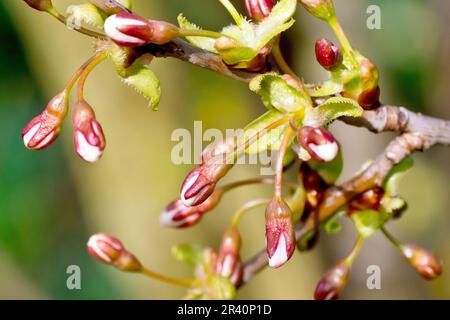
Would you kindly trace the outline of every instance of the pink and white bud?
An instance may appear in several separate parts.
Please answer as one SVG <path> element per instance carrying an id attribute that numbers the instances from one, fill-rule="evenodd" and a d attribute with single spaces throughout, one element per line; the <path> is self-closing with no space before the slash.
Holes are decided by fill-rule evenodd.
<path id="1" fill-rule="evenodd" d="M 214 192 L 207 200 L 198 206 L 190 207 L 185 206 L 181 200 L 176 200 L 172 202 L 167 206 L 165 210 L 160 216 L 160 222 L 161 226 L 171 228 L 185 228 L 193 226 L 197 224 L 203 218 L 204 214 L 214 209 L 218 204 L 223 194 L 223 190 L 219 189 Z"/>
<path id="2" fill-rule="evenodd" d="M 277 268 L 282 266 L 290 259 L 294 252 L 295 248 L 295 233 L 292 218 L 292 214 L 291 210 L 284 200 L 279 197 L 275 197 L 267 207 L 265 212 L 266 226 L 266 248 L 269 261 L 269 265 L 273 268 Z"/>
<path id="3" fill-rule="evenodd" d="M 231 227 L 226 230 L 222 238 L 221 245 L 217 261 L 216 268 L 216 272 L 222 276 L 228 278 L 232 277 L 235 273 L 237 268 L 242 266 L 240 255 L 241 243 L 242 245 L 241 237 L 239 231 L 236 227 Z"/>
<path id="4" fill-rule="evenodd" d="M 48 104 L 46 108 L 42 113 L 31 120 L 25 127 L 22 132 L 22 136 L 25 146 L 30 149 L 39 150 L 43 149 L 50 145 L 59 135 L 63 121 L 67 113 L 67 96 L 65 92 L 63 92 L 54 97 Z"/>
<path id="5" fill-rule="evenodd" d="M 105 33 L 117 44 L 123 46 L 128 46 L 132 47 L 137 46 L 141 46 L 148 43 L 152 43 L 160 45 L 170 42 L 179 35 L 179 29 L 175 26 L 166 22 L 146 19 L 132 13 L 124 12 L 106 18 L 104 26 Z"/>
<path id="6" fill-rule="evenodd" d="M 322 162 L 328 162 L 334 160 L 337 155 L 339 151 L 339 146 L 334 138 L 331 133 L 326 130 L 322 128 L 315 128 L 308 126 L 303 126 L 299 132 L 298 140 L 302 147 L 306 149 L 311 156 L 316 160 Z"/>
<path id="7" fill-rule="evenodd" d="M 74 145 L 76 154 L 82 159 L 88 162 L 94 162 L 100 159 L 106 146 L 106 142 L 101 125 L 99 123 L 95 118 L 95 114 L 91 106 L 86 101 L 82 100 L 75 103 L 72 121 L 74 129 Z"/>
<path id="8" fill-rule="evenodd" d="M 345 263 L 341 262 L 334 267 L 326 274 L 322 278 L 319 282 L 316 288 L 314 295 L 315 300 L 336 300 L 339 296 L 344 287 L 347 283 L 350 271 L 350 267 Z"/>
<path id="9" fill-rule="evenodd" d="M 274 3 L 273 0 L 245 0 L 245 6 L 248 14 L 250 18 L 256 22 L 259 22 L 268 16 L 271 12 L 273 7 L 274 7 Z"/>
<path id="10" fill-rule="evenodd" d="M 125 271 L 136 272 L 141 270 L 142 266 L 135 256 L 126 250 L 120 241 L 116 238 L 107 234 L 103 233 L 99 233 L 90 237 L 90 238 L 87 244 L 88 251 L 91 255 L 99 260 L 104 263 L 114 266 L 119 269 Z"/>
<path id="11" fill-rule="evenodd" d="M 424 278 L 428 280 L 432 280 L 438 277 L 442 273 L 443 265 L 442 261 L 437 256 L 434 252 L 428 250 L 418 246 L 414 244 L 407 244 L 401 246 L 402 251 L 402 255 L 406 258 L 412 267 Z"/>

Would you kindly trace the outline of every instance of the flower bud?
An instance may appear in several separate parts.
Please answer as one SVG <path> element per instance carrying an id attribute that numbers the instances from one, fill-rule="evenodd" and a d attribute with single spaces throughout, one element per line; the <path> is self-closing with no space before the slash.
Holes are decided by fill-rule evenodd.
<path id="1" fill-rule="evenodd" d="M 320 162 L 328 162 L 333 160 L 337 155 L 339 150 L 339 146 L 333 136 L 326 130 L 322 128 L 315 128 L 308 126 L 303 126 L 299 132 L 298 140 L 302 147 L 306 149 L 311 156 L 316 160 Z"/>
<path id="2" fill-rule="evenodd" d="M 233 155 L 235 149 L 236 143 L 236 136 L 230 136 L 222 140 L 216 141 L 207 146 L 201 153 L 201 163 L 204 164 L 208 162 L 210 163 L 214 160 L 214 163 L 220 163 L 224 164 L 227 163 L 227 156 Z"/>
<path id="3" fill-rule="evenodd" d="M 47 11 L 53 8 L 52 1 L 50 0 L 24 0 L 29 6 L 37 10 L 42 11 Z"/>
<path id="4" fill-rule="evenodd" d="M 148 43 L 152 43 L 160 45 L 168 43 L 178 36 L 180 30 L 175 26 L 166 22 L 146 19 L 131 13 L 123 12 L 107 18 L 104 25 L 105 32 L 116 44 L 123 46 L 141 46 Z"/>
<path id="5" fill-rule="evenodd" d="M 48 104 L 46 108 L 42 113 L 31 120 L 25 127 L 22 132 L 22 136 L 25 146 L 30 149 L 39 150 L 43 149 L 50 145 L 59 135 L 63 121 L 67 113 L 67 96 L 66 92 L 62 92 L 53 98 Z"/>
<path id="6" fill-rule="evenodd" d="M 76 154 L 82 159 L 88 162 L 96 162 L 102 155 L 106 145 L 106 141 L 101 126 L 96 119 L 95 114 L 91 106 L 85 100 L 80 100 L 75 103 L 72 120 L 74 131 L 74 145 Z"/>
<path id="7" fill-rule="evenodd" d="M 329 21 L 331 18 L 335 16 L 335 14 L 334 5 L 332 0 L 298 0 L 308 12 L 317 18 L 325 21 Z"/>
<path id="8" fill-rule="evenodd" d="M 190 207 L 185 206 L 181 200 L 176 200 L 172 202 L 167 206 L 165 210 L 160 216 L 160 222 L 161 226 L 171 228 L 185 228 L 190 227 L 198 223 L 202 218 L 204 214 L 210 211 L 216 207 L 220 201 L 223 194 L 223 190 L 218 189 L 204 202 L 198 206 Z"/>
<path id="9" fill-rule="evenodd" d="M 240 233 L 236 227 L 231 227 L 226 230 L 222 238 L 221 245 L 217 261 L 216 268 L 217 273 L 224 277 L 229 278 L 235 273 L 236 269 L 239 265 L 240 259 L 241 239 Z M 240 265 L 242 268 L 242 263 Z"/>
<path id="10" fill-rule="evenodd" d="M 321 39 L 316 42 L 315 46 L 315 50 L 316 58 L 320 65 L 324 68 L 329 71 L 334 71 L 338 69 L 342 64 L 343 60 L 343 56 L 339 47 L 335 45 L 327 39 Z"/>
<path id="11" fill-rule="evenodd" d="M 351 214 L 357 211 L 370 210 L 379 211 L 381 208 L 381 202 L 384 195 L 383 189 L 379 187 L 376 187 L 367 191 L 366 191 L 359 195 L 351 201 L 348 207 L 348 213 Z"/>
<path id="12" fill-rule="evenodd" d="M 269 15 L 274 5 L 273 0 L 245 0 L 245 6 L 248 14 L 251 19 L 256 22 L 259 22 Z"/>
<path id="13" fill-rule="evenodd" d="M 107 264 L 114 266 L 122 271 L 137 272 L 141 270 L 142 266 L 136 257 L 125 249 L 121 242 L 116 238 L 104 233 L 99 233 L 91 236 L 87 244 L 88 252 L 94 257 Z"/>
<path id="14" fill-rule="evenodd" d="M 123 12 L 130 12 L 128 8 L 124 5 L 118 1 L 114 0 L 89 0 L 89 1 L 109 15 L 116 14 Z"/>
<path id="15" fill-rule="evenodd" d="M 266 240 L 266 248 L 270 266 L 274 268 L 280 267 L 288 261 L 293 254 L 295 249 L 295 233 L 292 218 L 292 213 L 289 207 L 284 200 L 279 197 L 275 197 L 267 207 L 265 212 L 266 228 L 265 234 Z"/>
<path id="16" fill-rule="evenodd" d="M 438 277 L 442 272 L 443 265 L 441 260 L 437 257 L 435 253 L 420 247 L 414 244 L 406 244 L 401 246 L 402 254 L 408 261 L 415 270 L 423 277 L 428 280 L 432 280 Z"/>
<path id="17" fill-rule="evenodd" d="M 360 72 L 361 78 L 362 83 L 361 84 L 362 91 L 359 95 L 358 102 L 363 109 L 367 110 L 371 110 L 379 106 L 379 101 L 381 92 L 378 85 L 379 77 L 379 72 L 377 66 L 367 59 L 361 62 Z"/>
<path id="18" fill-rule="evenodd" d="M 326 274 L 322 278 L 319 282 L 316 288 L 314 295 L 315 300 L 336 300 L 344 287 L 347 283 L 350 271 L 350 267 L 346 264 L 342 262 L 338 264 Z"/>

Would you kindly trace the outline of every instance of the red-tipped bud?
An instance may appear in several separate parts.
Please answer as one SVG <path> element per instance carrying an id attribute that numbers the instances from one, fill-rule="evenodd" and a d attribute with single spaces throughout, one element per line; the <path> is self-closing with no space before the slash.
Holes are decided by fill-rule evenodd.
<path id="1" fill-rule="evenodd" d="M 52 1 L 50 0 L 24 0 L 29 6 L 37 10 L 42 11 L 47 11 L 52 8 L 53 8 Z"/>
<path id="2" fill-rule="evenodd" d="M 332 269 L 328 273 L 324 275 L 317 285 L 314 295 L 315 300 L 334 300 L 338 299 L 339 295 L 346 284 L 347 283 L 350 271 L 350 267 L 344 263 L 339 263 Z"/>
<path id="3" fill-rule="evenodd" d="M 241 258 L 240 257 L 241 241 L 241 237 L 239 232 L 236 227 L 231 227 L 226 230 L 222 238 L 221 245 L 217 261 L 216 268 L 217 273 L 224 277 L 229 278 L 234 275 L 239 267 L 242 268 Z"/>
<path id="4" fill-rule="evenodd" d="M 315 50 L 316 58 L 320 65 L 324 68 L 329 71 L 334 71 L 338 69 L 341 65 L 343 61 L 343 56 L 339 47 L 335 45 L 327 39 L 321 39 L 316 42 L 315 46 Z"/>
<path id="5" fill-rule="evenodd" d="M 322 19 L 320 20 L 328 21 L 333 17 L 335 16 L 335 12 L 334 7 L 333 0 L 298 0 L 308 12 L 317 18 Z"/>
<path id="6" fill-rule="evenodd" d="M 138 259 L 132 254 L 126 250 L 120 241 L 116 238 L 107 234 L 103 233 L 92 235 L 87 243 L 88 251 L 92 256 L 105 263 L 114 266 L 119 269 L 123 271 L 136 272 L 141 270 L 142 266 Z"/>
<path id="7" fill-rule="evenodd" d="M 94 162 L 100 159 L 106 146 L 106 142 L 101 125 L 99 123 L 96 119 L 94 111 L 90 105 L 85 100 L 80 100 L 75 103 L 72 120 L 74 131 L 74 145 L 76 154 L 82 159 L 88 162 Z"/>
<path id="8" fill-rule="evenodd" d="M 152 43 L 160 45 L 167 43 L 171 41 L 178 36 L 179 30 L 177 27 L 169 23 L 161 21 L 149 20 L 132 13 L 123 12 L 116 15 L 113 15 L 106 19 L 104 26 L 105 33 L 117 44 L 123 46 L 141 46 L 148 43 Z"/>
<path id="9" fill-rule="evenodd" d="M 295 247 L 295 233 L 292 218 L 292 213 L 289 207 L 284 200 L 279 197 L 275 197 L 267 207 L 265 212 L 266 228 L 265 234 L 266 238 L 266 248 L 270 266 L 274 268 L 280 267 L 286 263 L 294 253 Z"/>
<path id="10" fill-rule="evenodd" d="M 320 162 L 328 162 L 333 160 L 337 156 L 339 149 L 338 144 L 330 132 L 322 128 L 315 128 L 307 126 L 303 126 L 299 132 L 298 140 L 302 147 L 307 150 L 310 155 L 316 160 Z"/>
<path id="11" fill-rule="evenodd" d="M 117 14 L 125 11 L 126 12 L 130 12 L 128 8 L 121 3 L 115 0 L 88 0 L 92 3 L 97 7 L 104 11 L 105 12 L 110 15 L 113 14 Z"/>
<path id="12" fill-rule="evenodd" d="M 348 213 L 351 214 L 357 211 L 368 210 L 372 210 L 379 211 L 381 207 L 381 203 L 384 193 L 383 188 L 377 187 L 364 192 L 359 195 L 351 201 L 348 207 Z"/>
<path id="13" fill-rule="evenodd" d="M 402 254 L 408 261 L 413 268 L 423 277 L 428 280 L 432 280 L 438 277 L 442 272 L 443 264 L 441 260 L 437 257 L 435 253 L 426 249 L 420 247 L 414 244 L 406 244 L 401 246 Z"/>
<path id="14" fill-rule="evenodd" d="M 31 120 L 25 127 L 22 132 L 22 136 L 25 146 L 30 149 L 39 150 L 43 149 L 50 145 L 59 135 L 63 121 L 67 113 L 67 96 L 65 92 L 63 92 L 54 97 L 48 104 L 46 108 L 42 113 Z"/>
<path id="15" fill-rule="evenodd" d="M 273 0 L 245 0 L 245 4 L 247 12 L 249 16 L 253 21 L 258 22 L 259 22 L 269 15 L 274 5 L 274 4 Z"/>
<path id="16" fill-rule="evenodd" d="M 171 228 L 185 228 L 190 227 L 198 223 L 202 219 L 204 214 L 210 211 L 216 207 L 220 201 L 223 194 L 223 190 L 219 189 L 214 192 L 207 200 L 198 206 L 190 207 L 185 206 L 181 200 L 176 200 L 172 202 L 167 206 L 165 210 L 160 216 L 160 222 L 161 226 Z"/>

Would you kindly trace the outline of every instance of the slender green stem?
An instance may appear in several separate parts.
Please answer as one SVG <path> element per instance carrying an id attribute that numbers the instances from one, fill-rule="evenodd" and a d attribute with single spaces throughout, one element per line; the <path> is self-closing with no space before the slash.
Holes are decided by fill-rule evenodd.
<path id="1" fill-rule="evenodd" d="M 79 79 L 77 91 L 77 96 L 78 100 L 82 100 L 84 99 L 84 95 L 83 94 L 85 82 L 87 78 L 93 69 L 100 63 L 106 59 L 108 55 L 107 53 L 102 51 L 97 53 L 89 60 L 88 61 L 86 65 L 82 71 L 80 77 L 79 75 Z"/>
<path id="2" fill-rule="evenodd" d="M 274 44 L 272 50 L 272 54 L 275 61 L 280 68 L 283 73 L 291 75 L 293 77 L 300 82 L 302 81 L 300 79 L 285 60 L 280 47 L 280 38 L 279 36 L 275 39 Z"/>
<path id="3" fill-rule="evenodd" d="M 147 268 L 143 267 L 141 270 L 142 274 L 151 278 L 157 280 L 167 283 L 190 288 L 198 285 L 198 280 L 196 279 L 182 279 L 172 278 L 155 272 Z"/>
<path id="4" fill-rule="evenodd" d="M 385 227 L 386 226 L 383 226 L 380 228 L 385 237 L 399 250 L 401 251 L 401 245 L 397 239 L 389 232 L 388 231 Z"/>
<path id="5" fill-rule="evenodd" d="M 289 146 L 290 143 L 293 136 L 294 136 L 294 132 L 291 127 L 288 127 L 285 131 L 283 135 L 283 138 L 279 149 L 278 154 L 276 165 L 276 174 L 274 183 L 275 195 L 281 197 L 282 193 L 282 188 L 283 180 L 282 182 L 283 172 L 283 162 L 286 151 Z"/>
<path id="6" fill-rule="evenodd" d="M 183 37 L 204 37 L 213 38 L 215 39 L 223 37 L 228 37 L 218 32 L 208 30 L 192 29 L 180 29 L 179 31 L 179 35 Z"/>
<path id="7" fill-rule="evenodd" d="M 239 187 L 254 184 L 262 184 L 273 185 L 274 181 L 274 179 L 266 178 L 253 178 L 255 179 L 250 179 L 233 182 L 229 184 L 223 186 L 221 189 L 226 192 Z M 284 182 L 284 185 L 288 187 L 292 190 L 296 190 L 298 187 L 298 185 L 292 182 Z"/>
<path id="8" fill-rule="evenodd" d="M 261 198 L 259 199 L 254 199 L 246 203 L 236 211 L 233 217 L 232 222 L 232 226 L 234 227 L 238 227 L 238 225 L 242 217 L 248 212 L 253 209 L 267 204 L 270 203 L 271 199 L 265 198 Z"/>
<path id="9" fill-rule="evenodd" d="M 364 238 L 359 236 L 355 245 L 352 250 L 352 251 L 349 255 L 344 261 L 348 266 L 351 266 L 359 253 L 364 242 Z"/>
<path id="10" fill-rule="evenodd" d="M 242 19 L 240 14 L 232 4 L 229 0 L 219 0 L 224 7 L 225 7 L 232 17 L 238 26 L 241 26 L 241 23 Z"/>
<path id="11" fill-rule="evenodd" d="M 343 50 L 349 54 L 353 57 L 353 49 L 339 21 L 336 16 L 333 16 L 328 22 L 331 28 L 332 28 L 336 35 L 343 48 Z"/>

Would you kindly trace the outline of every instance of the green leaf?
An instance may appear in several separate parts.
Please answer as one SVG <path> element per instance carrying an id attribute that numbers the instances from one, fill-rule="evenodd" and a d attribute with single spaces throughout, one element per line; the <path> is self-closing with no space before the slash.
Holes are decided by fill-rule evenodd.
<path id="1" fill-rule="evenodd" d="M 265 132 L 265 129 L 273 123 L 283 118 L 285 115 L 281 113 L 276 110 L 270 110 L 255 120 L 245 127 L 242 135 L 240 136 L 239 141 L 240 144 L 250 139 L 261 132 Z M 267 150 L 276 149 L 279 145 L 281 136 L 285 127 L 286 126 L 281 126 L 277 128 L 270 131 L 263 135 L 259 136 L 256 142 L 250 145 L 246 152 L 250 154 L 258 153 Z"/>
<path id="2" fill-rule="evenodd" d="M 160 101 L 161 95 L 161 91 L 159 79 L 157 77 L 149 68 L 149 61 L 151 61 L 150 55 L 143 55 L 134 62 L 131 67 L 127 68 L 124 75 L 121 74 L 124 83 L 132 87 L 139 93 L 143 95 L 149 102 L 149 106 L 154 109 L 156 109 Z"/>
<path id="3" fill-rule="evenodd" d="M 345 211 L 341 211 L 334 215 L 323 224 L 323 228 L 327 233 L 332 234 L 336 234 L 340 232 L 342 228 L 341 224 L 339 222 L 340 217 L 344 214 L 345 214 Z"/>
<path id="4" fill-rule="evenodd" d="M 305 122 L 312 126 L 326 126 L 331 122 L 336 119 L 344 116 L 353 117 L 359 117 L 363 115 L 363 110 L 356 101 L 352 99 L 340 97 L 334 97 L 329 99 L 325 102 L 317 107 L 309 109 L 306 115 Z"/>
<path id="5" fill-rule="evenodd" d="M 385 178 L 384 185 L 384 189 L 386 194 L 389 195 L 397 195 L 398 189 L 399 184 L 401 179 L 407 171 L 413 167 L 414 163 L 413 159 L 411 157 L 407 157 L 398 164 L 390 171 L 389 175 Z"/>
<path id="6" fill-rule="evenodd" d="M 67 8 L 67 18 L 66 23 L 68 27 L 78 29 L 82 26 L 83 23 L 103 30 L 104 21 L 104 17 L 101 12 L 97 7 L 90 3 L 86 3 L 84 4 L 76 5 L 72 5 Z"/>
<path id="7" fill-rule="evenodd" d="M 341 174 L 343 170 L 343 159 L 341 149 L 335 159 L 329 162 L 319 162 L 313 159 L 311 159 L 308 163 L 312 169 L 313 169 L 329 184 L 333 184 L 337 181 Z"/>
<path id="8" fill-rule="evenodd" d="M 177 260 L 185 263 L 189 265 L 190 266 L 195 267 L 200 263 L 202 262 L 203 252 L 203 248 L 199 246 L 187 244 L 181 244 L 173 246 L 171 252 L 173 257 Z"/>
<path id="9" fill-rule="evenodd" d="M 205 37 L 195 37 L 189 36 L 191 37 L 186 37 L 186 38 L 189 42 L 195 46 L 200 48 L 214 53 L 218 53 L 214 46 L 215 44 L 216 39 Z M 177 19 L 179 25 L 181 29 L 194 30 L 201 30 L 201 28 L 196 25 L 195 24 L 188 21 L 183 15 L 184 14 L 179 14 Z"/>
<path id="10" fill-rule="evenodd" d="M 344 87 L 342 83 L 335 80 L 329 80 L 318 86 L 312 85 L 310 91 L 309 89 L 311 97 L 319 97 L 332 96 L 342 92 Z"/>
<path id="11" fill-rule="evenodd" d="M 309 102 L 298 90 L 288 84 L 280 75 L 269 73 L 255 77 L 250 83 L 250 89 L 261 96 L 263 102 L 268 109 L 274 108 L 284 113 L 296 113 L 304 111 Z"/>
<path id="12" fill-rule="evenodd" d="M 383 213 L 372 210 L 366 210 L 362 211 L 358 211 L 353 213 L 351 217 L 358 232 L 361 237 L 367 238 L 372 236 L 385 222 L 385 216 Z"/>

